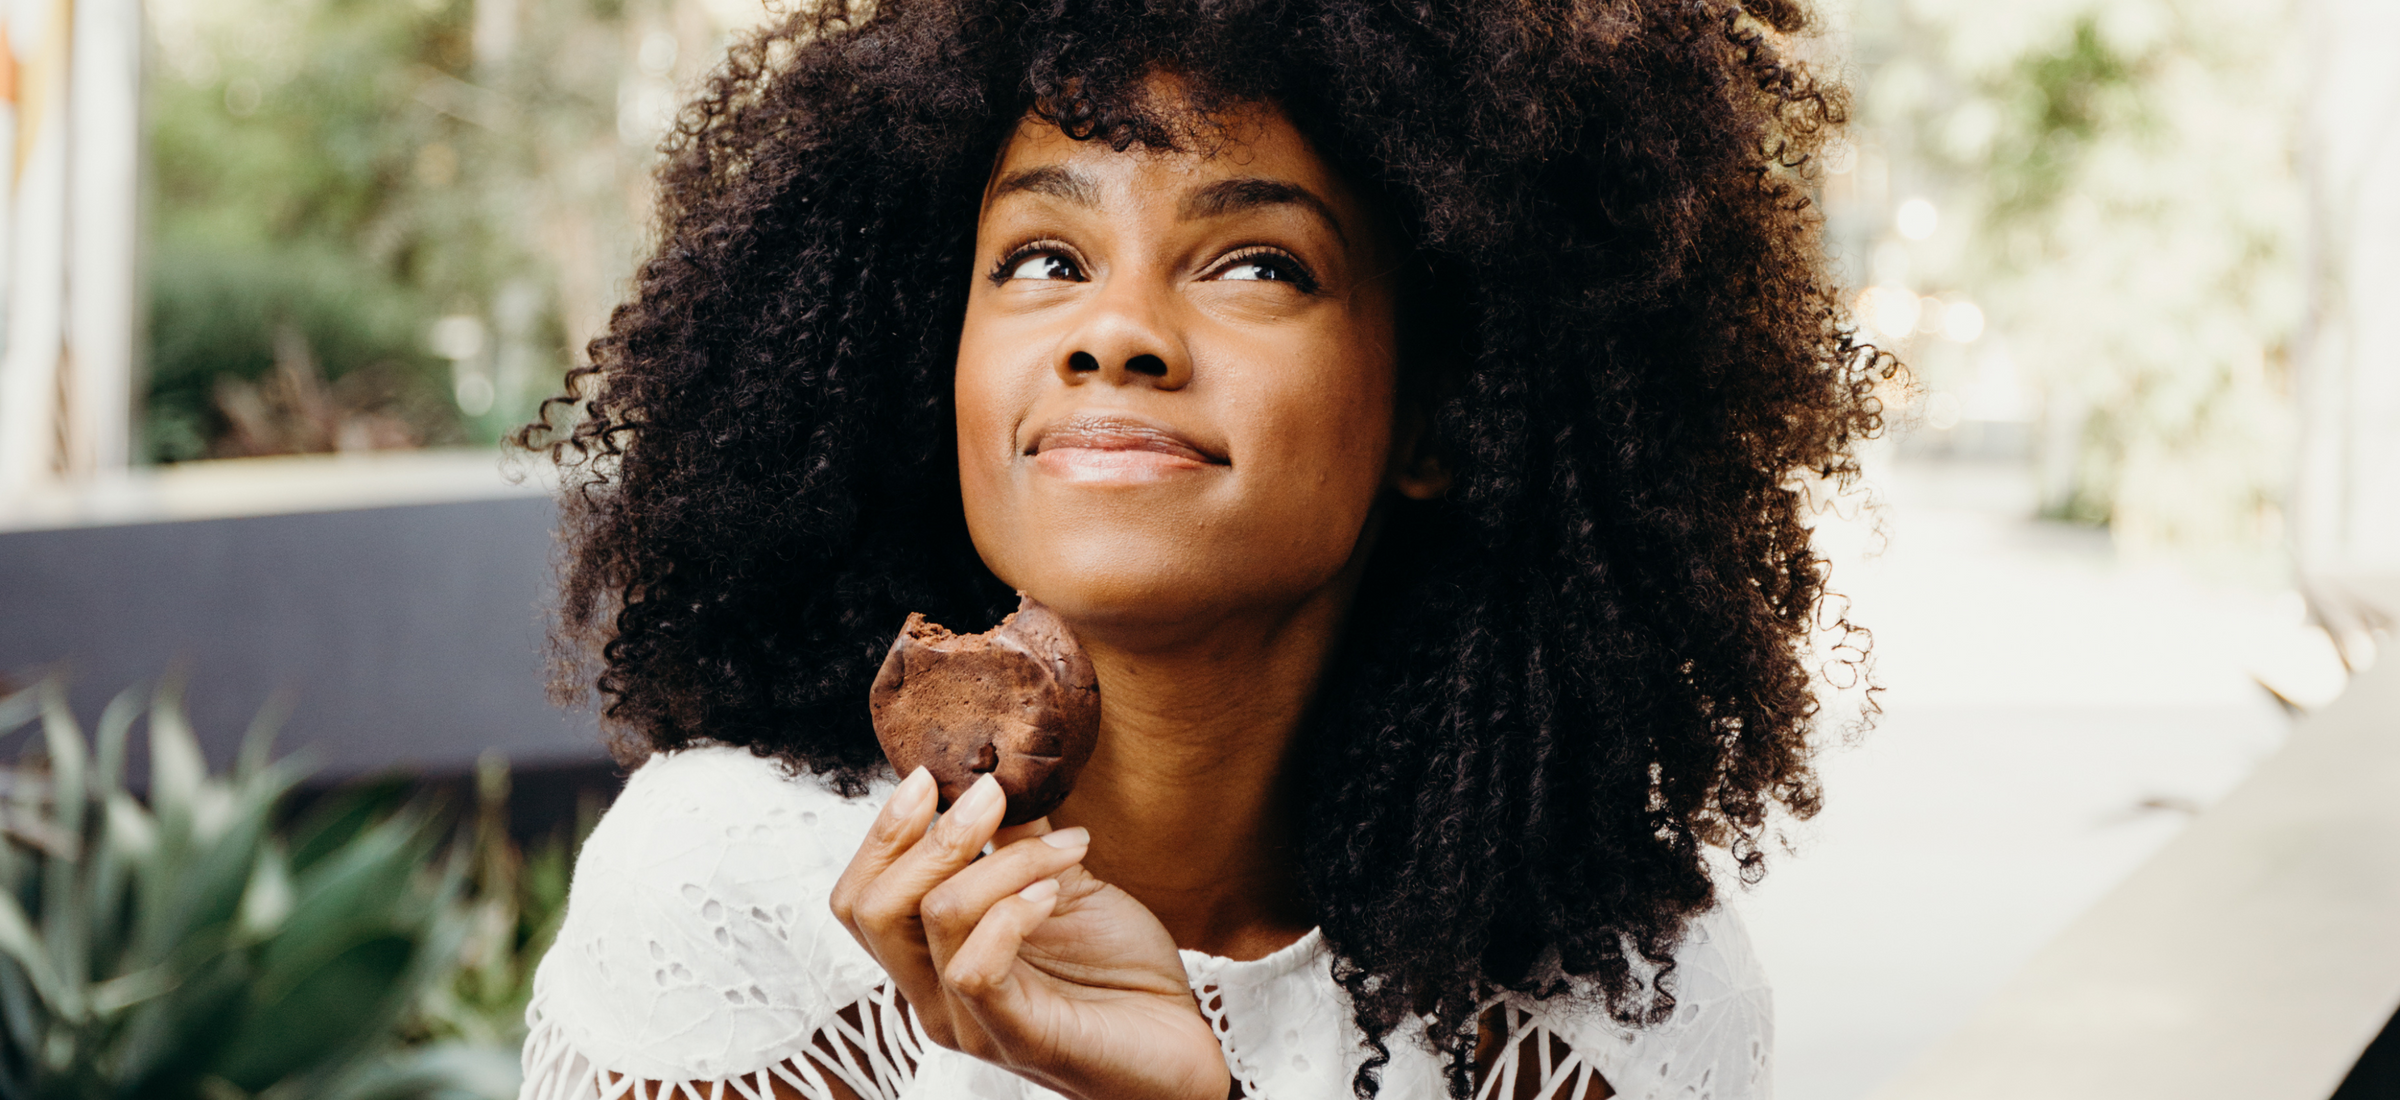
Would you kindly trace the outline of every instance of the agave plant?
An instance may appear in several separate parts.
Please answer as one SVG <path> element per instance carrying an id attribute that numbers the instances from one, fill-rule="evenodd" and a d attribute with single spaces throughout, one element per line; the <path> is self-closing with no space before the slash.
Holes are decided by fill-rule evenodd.
<path id="1" fill-rule="evenodd" d="M 270 756 L 273 719 L 255 724 L 229 777 L 210 774 L 172 686 L 144 700 L 130 691 L 108 705 L 88 742 L 54 679 L 0 700 L 0 736 L 39 720 L 18 765 L 0 772 L 0 1097 L 177 1100 L 398 1100 L 409 1097 L 509 1096 L 513 1069 L 499 1051 L 449 1044 L 397 1049 L 397 1023 L 430 984 L 445 977 L 466 926 L 456 902 L 465 860 L 444 854 L 434 815 L 419 808 L 379 814 L 336 799 L 286 838 L 275 829 L 277 810 L 301 771 Z M 146 712 L 150 776 L 144 800 L 123 781 L 129 737 Z"/>
<path id="2" fill-rule="evenodd" d="M 523 850 L 509 836 L 507 806 L 512 778 L 505 758 L 493 752 L 478 762 L 469 878 L 462 902 L 468 928 L 449 976 L 430 985 L 402 1029 L 411 1040 L 450 1040 L 478 1048 L 516 1052 L 522 1045 L 535 968 L 563 922 L 573 856 L 601 814 L 598 797 L 586 791 L 570 832 L 557 833 Z"/>

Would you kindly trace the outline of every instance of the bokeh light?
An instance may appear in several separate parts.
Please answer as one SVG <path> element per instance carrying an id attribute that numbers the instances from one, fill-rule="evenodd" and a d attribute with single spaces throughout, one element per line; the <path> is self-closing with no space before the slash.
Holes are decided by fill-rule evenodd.
<path id="1" fill-rule="evenodd" d="M 1925 241 L 1934 236 L 1939 224 L 1939 213 L 1933 202 L 1923 197 L 1914 197 L 1900 204 L 1895 216 L 1895 228 L 1902 237 L 1912 241 Z"/>
<path id="2" fill-rule="evenodd" d="M 1971 343 L 1980 338 L 1984 330 L 1985 318 L 1981 309 L 1972 302 L 1962 301 L 1949 302 L 1943 312 L 1941 332 L 1947 339 L 1959 343 Z"/>

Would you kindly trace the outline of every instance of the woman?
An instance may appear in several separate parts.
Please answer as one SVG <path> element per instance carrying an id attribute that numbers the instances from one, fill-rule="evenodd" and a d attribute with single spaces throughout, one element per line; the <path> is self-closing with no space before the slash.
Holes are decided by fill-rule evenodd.
<path id="1" fill-rule="evenodd" d="M 1815 811 L 1806 739 L 1815 709 L 1800 652 L 1823 593 L 1795 479 L 1854 477 L 1850 447 L 1879 426 L 1870 388 L 1893 368 L 1850 340 L 1820 254 L 1806 177 L 1840 103 L 1785 55 L 1797 7 L 1721 0 L 1224 0 L 1178 5 L 1102 0 L 830 0 L 743 44 L 682 121 L 661 176 L 662 244 L 568 389 L 578 419 L 527 433 L 570 467 L 563 641 L 599 658 L 594 680 L 633 777 L 580 856 L 567 920 L 536 981 L 526 1095 L 1192 1098 L 1766 1096 L 1767 991 L 1703 858 L 1714 843 L 1751 879 L 1768 810 Z M 989 782 L 940 812 L 928 777 L 890 775 L 867 722 L 866 689 L 906 613 L 980 630 L 1022 592 L 1057 610 L 1089 653 L 1101 683 L 1101 742 L 1073 792 L 1048 819 L 1006 831 Z"/>

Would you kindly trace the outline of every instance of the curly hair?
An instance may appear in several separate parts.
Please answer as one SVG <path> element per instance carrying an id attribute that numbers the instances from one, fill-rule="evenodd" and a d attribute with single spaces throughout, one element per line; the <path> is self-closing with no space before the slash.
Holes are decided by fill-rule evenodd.
<path id="1" fill-rule="evenodd" d="M 658 180 L 661 241 L 589 357 L 518 439 L 569 468 L 559 632 L 628 758 L 709 737 L 822 773 L 853 794 L 882 763 L 864 699 L 891 635 L 909 610 L 952 624 L 990 624 L 1014 603 L 973 552 L 961 512 L 950 392 L 981 193 L 1002 143 L 1029 111 L 1079 139 L 1161 148 L 1193 140 L 1185 119 L 1271 102 L 1391 215 L 1406 248 L 1404 363 L 1454 487 L 1442 500 L 1395 503 L 1302 739 L 1299 772 L 1305 887 L 1371 1050 L 1353 1086 L 1373 1096 L 1394 1029 L 1414 1017 L 1447 1063 L 1454 1096 L 1469 1090 L 1479 997 L 1495 989 L 1596 999 L 1627 1023 L 1658 1022 L 1673 1008 L 1672 956 L 1688 918 L 1715 900 L 1704 847 L 1723 844 L 1753 881 L 1771 808 L 1806 818 L 1820 805 L 1807 740 L 1818 718 L 1806 647 L 1826 578 L 1810 544 L 1803 480 L 1855 480 L 1854 445 L 1882 426 L 1875 390 L 1898 366 L 1855 338 L 1825 260 L 1811 194 L 1815 152 L 1843 123 L 1844 97 L 1792 55 L 1807 13 L 1782 0 L 820 0 L 739 43 L 675 127 Z M 1162 108 L 1144 82 L 1161 71 L 1178 75 L 1189 102 Z"/>

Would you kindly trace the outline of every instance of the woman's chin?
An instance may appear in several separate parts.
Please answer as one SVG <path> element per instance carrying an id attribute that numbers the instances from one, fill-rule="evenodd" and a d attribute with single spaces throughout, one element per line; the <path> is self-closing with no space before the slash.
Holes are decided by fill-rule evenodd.
<path id="1" fill-rule="evenodd" d="M 1011 583 L 1058 614 L 1082 642 L 1135 651 L 1169 645 L 1205 632 L 1232 613 L 1191 580 L 1115 571 L 1059 569 L 1045 570 Z"/>
<path id="2" fill-rule="evenodd" d="M 1097 634 L 1121 645 L 1141 636 L 1179 633 L 1222 613 L 1188 590 L 1135 577 L 1112 577 L 1087 574 L 1070 578 L 1040 577 L 1017 587 L 1056 612 L 1080 637 L 1089 640 Z"/>
<path id="3" fill-rule="evenodd" d="M 1251 531 L 1237 536 L 1188 524 L 1086 526 L 970 523 L 982 558 L 1000 579 L 1051 608 L 1087 643 L 1131 650 L 1172 646 L 1251 627 L 1272 630 L 1279 621 L 1340 587 L 1350 546 L 1271 538 Z"/>
<path id="4" fill-rule="evenodd" d="M 1311 601 L 1311 592 L 1299 586 L 1227 587 L 1222 577 L 1208 579 L 1101 573 L 1060 574 L 1032 577 L 1017 587 L 1057 612 L 1082 643 L 1132 654 L 1151 653 L 1228 643 L 1254 635 L 1269 635 Z"/>

